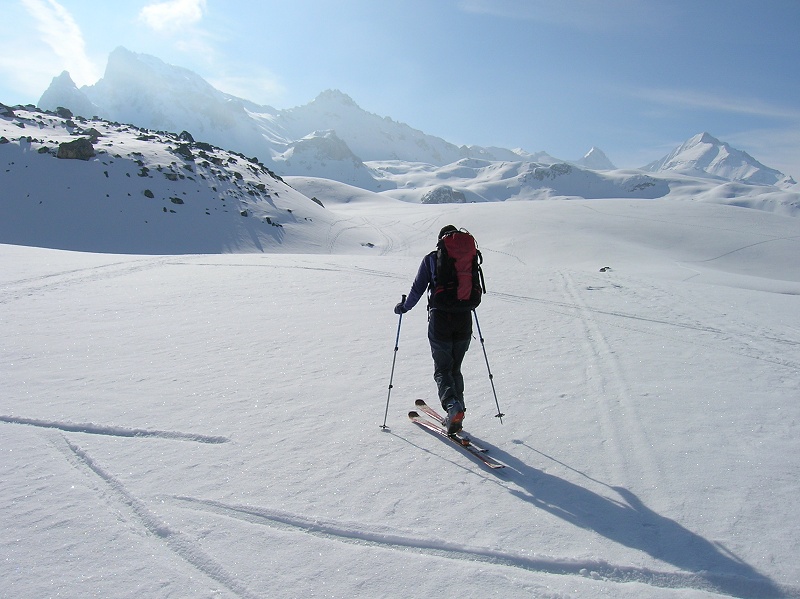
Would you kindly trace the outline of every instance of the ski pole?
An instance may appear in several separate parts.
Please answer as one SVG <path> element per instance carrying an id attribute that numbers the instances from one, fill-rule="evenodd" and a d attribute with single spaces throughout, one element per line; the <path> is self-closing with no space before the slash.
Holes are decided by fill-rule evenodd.
<path id="1" fill-rule="evenodd" d="M 473 313 L 478 331 L 479 336 L 482 347 L 485 360 L 487 366 L 488 374 L 497 408 L 498 412 L 495 416 L 500 419 L 502 425 L 502 417 L 506 415 L 501 412 L 493 379 L 493 375 L 490 368 L 488 358 L 485 347 L 484 339 L 480 327 L 476 310 L 473 310 Z"/>
<path id="2" fill-rule="evenodd" d="M 397 332 L 391 371 L 386 404 L 385 415 L 383 424 L 380 428 L 387 430 L 386 422 L 388 417 L 389 402 L 393 385 L 393 378 L 397 354 L 399 347 L 399 339 L 403 314 L 401 313 L 399 316 Z M 404 304 L 407 297 L 406 295 L 402 295 L 402 303 Z"/>

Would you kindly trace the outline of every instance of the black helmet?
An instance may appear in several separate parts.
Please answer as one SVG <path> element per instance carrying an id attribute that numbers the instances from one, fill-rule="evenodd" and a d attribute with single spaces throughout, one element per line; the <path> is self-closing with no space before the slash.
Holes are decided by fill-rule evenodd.
<path id="1" fill-rule="evenodd" d="M 453 225 L 447 225 L 440 230 L 438 238 L 440 240 L 446 235 L 453 232 L 457 232 L 459 230 Z"/>

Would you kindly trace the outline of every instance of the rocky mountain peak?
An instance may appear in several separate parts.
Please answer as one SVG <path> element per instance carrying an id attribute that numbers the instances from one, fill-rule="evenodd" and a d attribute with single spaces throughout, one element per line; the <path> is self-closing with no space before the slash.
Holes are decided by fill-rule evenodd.
<path id="1" fill-rule="evenodd" d="M 356 102 L 347 94 L 337 89 L 329 89 L 322 92 L 315 98 L 314 103 L 331 104 L 336 104 L 358 108 L 359 108 Z"/>

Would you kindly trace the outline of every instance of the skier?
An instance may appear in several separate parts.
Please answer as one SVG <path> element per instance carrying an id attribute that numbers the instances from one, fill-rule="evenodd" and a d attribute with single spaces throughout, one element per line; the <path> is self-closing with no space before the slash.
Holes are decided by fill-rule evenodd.
<path id="1" fill-rule="evenodd" d="M 434 363 L 434 379 L 437 385 L 440 403 L 447 414 L 444 424 L 449 434 L 454 434 L 462 430 L 465 408 L 464 399 L 464 380 L 461 371 L 462 362 L 470 345 L 472 330 L 472 316 L 470 310 L 451 311 L 433 307 L 428 296 L 428 337 Z M 423 258 L 411 289 L 404 302 L 399 302 L 394 309 L 395 314 L 402 314 L 412 309 L 427 290 L 433 292 L 436 280 L 437 260 L 437 249 Z M 441 229 L 438 238 L 440 242 L 446 236 L 459 231 L 454 225 L 447 225 Z"/>

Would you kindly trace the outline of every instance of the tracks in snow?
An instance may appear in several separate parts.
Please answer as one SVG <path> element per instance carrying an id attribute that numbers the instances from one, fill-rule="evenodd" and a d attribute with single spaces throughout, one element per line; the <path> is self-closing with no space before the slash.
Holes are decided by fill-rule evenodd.
<path id="1" fill-rule="evenodd" d="M 66 432 L 72 432 L 99 435 L 132 438 L 157 438 L 171 440 L 191 441 L 199 443 L 214 444 L 228 443 L 231 439 L 221 436 L 212 436 L 195 433 L 187 433 L 176 431 L 170 431 L 124 427 L 91 423 L 74 423 L 66 421 L 52 421 L 4 415 L 0 415 L 0 422 L 60 430 Z"/>
<path id="2" fill-rule="evenodd" d="M 332 222 L 327 233 L 326 248 L 329 254 L 337 253 L 336 249 L 341 236 L 358 234 L 363 235 L 363 240 L 359 242 L 364 245 L 371 239 L 381 238 L 384 242 L 377 244 L 381 255 L 386 255 L 394 251 L 408 249 L 407 242 L 400 236 L 392 236 L 386 232 L 398 224 L 398 220 L 381 226 L 364 217 L 351 216 Z M 396 242 L 401 247 L 395 248 Z"/>
<path id="3" fill-rule="evenodd" d="M 143 271 L 161 267 L 170 262 L 171 258 L 159 257 L 155 258 L 134 259 L 90 267 L 63 271 L 39 276 L 0 283 L 0 304 L 5 304 L 49 292 L 87 283 L 126 276 Z"/>
<path id="4" fill-rule="evenodd" d="M 754 330 L 741 323 L 727 322 L 722 326 L 714 326 L 687 318 L 677 318 L 671 319 L 616 310 L 591 307 L 566 293 L 564 302 L 545 298 L 491 291 L 490 295 L 503 301 L 514 303 L 533 303 L 542 304 L 550 311 L 567 316 L 574 316 L 576 310 L 585 317 L 591 317 L 596 322 L 602 320 L 603 324 L 646 335 L 669 336 L 679 342 L 731 353 L 748 359 L 780 366 L 795 371 L 800 369 L 800 332 L 795 329 L 766 329 Z M 679 335 L 686 331 L 698 333 L 689 340 Z M 603 287 L 586 287 L 594 292 Z M 651 292 L 663 292 L 652 286 Z M 684 299 L 680 301 L 691 303 L 692 299 Z M 671 289 L 670 294 L 678 293 Z M 719 319 L 720 313 L 714 316 Z"/>
<path id="5" fill-rule="evenodd" d="M 737 597 L 767 596 L 776 589 L 770 581 L 754 580 L 734 575 L 706 573 L 666 572 L 643 568 L 616 565 L 603 561 L 568 559 L 525 555 L 497 549 L 474 547 L 453 542 L 412 536 L 389 529 L 322 520 L 275 509 L 234 504 L 183 496 L 176 496 L 171 498 L 189 508 L 243 521 L 259 526 L 263 526 L 310 535 L 327 540 L 369 547 L 431 555 L 443 558 L 519 569 L 535 573 L 585 577 L 615 583 L 627 583 L 634 582 L 660 588 L 677 589 L 694 589 Z M 786 597 L 800 597 L 800 590 L 786 587 L 782 591 Z M 741 589 L 742 593 L 731 593 L 729 589 Z"/>
<path id="6" fill-rule="evenodd" d="M 77 445 L 62 437 L 62 442 L 56 446 L 77 469 L 93 474 L 103 482 L 102 491 L 107 491 L 112 496 L 113 500 L 131 519 L 161 542 L 166 547 L 188 563 L 198 571 L 243 599 L 255 599 L 256 595 L 251 592 L 211 557 L 201 550 L 193 540 L 171 527 L 150 510 L 144 502 L 135 496 L 113 475 Z"/>
<path id="7" fill-rule="evenodd" d="M 581 334 L 580 338 L 584 351 L 585 378 L 588 392 L 597 407 L 599 421 L 605 439 L 609 442 L 612 453 L 612 468 L 616 477 L 624 474 L 625 487 L 640 479 L 648 486 L 656 485 L 660 466 L 653 450 L 652 443 L 647 437 L 631 397 L 630 387 L 621 366 L 594 315 L 581 297 L 571 276 L 565 272 L 559 272 L 564 294 L 577 309 L 580 315 Z M 644 480 L 646 476 L 656 480 Z"/>
<path id="8" fill-rule="evenodd" d="M 150 498 L 158 506 L 166 500 L 179 507 L 245 522 L 252 525 L 312 536 L 327 541 L 400 552 L 404 554 L 413 553 L 464 562 L 471 562 L 547 575 L 571 576 L 613 583 L 638 583 L 653 587 L 678 590 L 692 589 L 735 597 L 773 596 L 777 587 L 767 579 L 754 579 L 736 575 L 707 572 L 661 571 L 648 568 L 617 565 L 601 560 L 561 558 L 491 548 L 471 546 L 452 541 L 418 536 L 387 527 L 372 526 L 355 523 L 320 519 L 278 509 L 230 503 L 181 495 L 167 495 Z M 155 544 L 174 554 L 198 572 L 242 599 L 249 599 L 256 596 L 217 560 L 202 549 L 197 540 L 172 526 L 149 507 L 149 503 L 131 492 L 120 479 L 79 445 L 60 435 L 53 443 L 71 465 L 100 484 L 92 485 L 105 503 L 110 503 L 128 522 L 144 530 Z M 786 586 L 780 588 L 780 596 L 800 599 L 800 589 Z"/>

